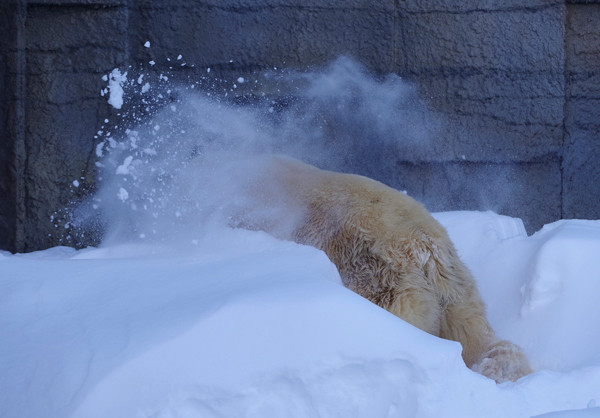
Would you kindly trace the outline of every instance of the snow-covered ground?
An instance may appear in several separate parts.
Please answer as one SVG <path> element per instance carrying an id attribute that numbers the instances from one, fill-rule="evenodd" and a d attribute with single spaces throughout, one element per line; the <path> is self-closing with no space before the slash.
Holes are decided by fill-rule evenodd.
<path id="1" fill-rule="evenodd" d="M 317 249 L 275 239 L 265 233 L 220 227 L 218 208 L 238 195 L 235 183 L 224 182 L 223 153 L 243 155 L 259 152 L 282 152 L 314 162 L 327 162 L 330 168 L 357 157 L 378 169 L 388 149 L 416 154 L 427 151 L 428 139 L 437 122 L 417 101 L 415 89 L 393 74 L 380 80 L 349 59 L 340 59 L 322 72 L 291 77 L 306 83 L 295 92 L 303 99 L 282 111 L 269 101 L 246 107 L 232 106 L 221 99 L 252 80 L 239 79 L 215 96 L 218 89 L 191 94 L 207 87 L 208 79 L 193 83 L 175 100 L 168 76 L 117 69 L 103 77 L 108 86 L 101 92 L 124 119 L 104 122 L 96 136 L 100 191 L 63 219 L 59 212 L 51 220 L 68 244 L 79 238 L 73 226 L 100 225 L 105 238 L 101 247 L 78 250 L 62 246 L 30 254 L 0 254 L 0 418 L 149 418 L 332 417 L 355 418 L 400 417 L 527 417 L 550 413 L 548 417 L 600 417 L 600 221 L 558 221 L 527 237 L 521 221 L 487 212 L 436 213 L 476 278 L 497 334 L 522 346 L 536 371 L 517 382 L 498 385 L 464 366 L 460 344 L 428 335 L 344 288 L 333 264 Z M 336 142 L 327 137 L 327 126 L 335 128 Z M 74 189 L 82 186 L 82 177 L 73 181 Z"/>
<path id="2" fill-rule="evenodd" d="M 452 212 L 435 214 L 448 231 L 477 280 L 489 308 L 490 320 L 500 335 L 523 346 L 536 371 L 517 382 L 498 385 L 463 366 L 459 344 L 429 336 L 344 288 L 332 263 L 317 249 L 275 239 L 263 233 L 215 227 L 196 243 L 175 250 L 159 244 L 118 244 L 81 250 L 60 247 L 29 254 L 0 253 L 0 415 L 5 418 L 130 417 L 526 417 L 567 410 L 547 417 L 600 417 L 600 319 L 600 221 L 558 221 L 527 237 L 520 220 L 487 212 Z"/>

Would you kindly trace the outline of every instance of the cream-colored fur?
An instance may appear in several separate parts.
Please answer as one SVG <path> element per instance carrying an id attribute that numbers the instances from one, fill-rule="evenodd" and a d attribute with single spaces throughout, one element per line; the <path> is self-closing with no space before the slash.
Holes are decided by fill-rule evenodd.
<path id="1" fill-rule="evenodd" d="M 485 308 L 470 272 L 460 259 L 444 228 L 431 216 L 423 206 L 408 196 L 380 183 L 362 176 L 325 171 L 286 157 L 264 157 L 256 161 L 260 174 L 248 180 L 247 186 L 255 203 L 278 206 L 283 209 L 258 218 L 245 214 L 244 226 L 265 230 L 277 236 L 322 249 L 337 267 L 344 284 L 353 291 L 417 327 L 436 336 L 461 342 L 463 348 L 463 357 L 467 366 L 497 381 L 515 380 L 530 372 L 527 360 L 519 348 L 510 342 L 498 340 L 486 318 Z"/>

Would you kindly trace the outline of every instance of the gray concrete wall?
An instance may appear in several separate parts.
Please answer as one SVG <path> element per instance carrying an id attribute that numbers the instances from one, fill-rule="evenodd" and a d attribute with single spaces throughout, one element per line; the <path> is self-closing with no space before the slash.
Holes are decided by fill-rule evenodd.
<path id="1" fill-rule="evenodd" d="M 423 97 L 450 121 L 432 160 L 403 166 L 402 175 L 419 187 L 415 190 L 408 188 L 433 210 L 489 208 L 501 213 L 523 218 L 530 231 L 561 217 L 561 150 L 563 138 L 564 72 L 563 36 L 565 4 L 559 1 L 528 1 L 408 2 L 400 20 L 402 38 L 400 71 L 416 81 Z"/>
<path id="2" fill-rule="evenodd" d="M 445 0 L 356 0 L 341 2 L 333 0 L 175 0 L 167 2 L 144 0 L 11 0 L 0 5 L 0 112 L 0 248 L 25 252 L 58 244 L 60 237 L 49 217 L 70 201 L 94 188 L 94 134 L 104 119 L 116 113 L 98 93 L 104 84 L 100 77 L 112 69 L 156 60 L 156 71 L 169 67 L 164 57 L 182 54 L 191 65 L 173 71 L 192 77 L 210 67 L 216 76 L 248 74 L 275 66 L 303 69 L 309 66 L 323 66 L 342 54 L 353 56 L 377 74 L 396 73 L 415 83 L 423 100 L 445 120 L 444 128 L 426 153 L 403 149 L 376 177 L 390 184 L 407 190 L 433 210 L 488 209 L 523 218 L 530 231 L 562 217 L 600 218 L 597 196 L 600 189 L 600 170 L 595 162 L 600 155 L 600 1 L 516 0 L 455 1 Z M 82 185 L 75 192 L 68 186 L 79 177 Z M 151 49 L 142 47 L 146 40 L 151 40 Z"/>
<path id="3" fill-rule="evenodd" d="M 22 182 L 18 176 L 20 161 L 16 156 L 21 147 L 24 134 L 24 122 L 23 101 L 24 79 L 22 75 L 24 65 L 23 40 L 24 9 L 16 3 L 8 2 L 0 4 L 0 248 L 9 249 L 14 249 L 17 240 L 18 220 L 17 212 L 20 208 L 17 190 Z"/>
<path id="4" fill-rule="evenodd" d="M 570 218 L 598 218 L 600 214 L 600 92 L 600 1 L 591 1 L 572 1 L 567 10 L 565 37 L 566 60 L 565 67 L 566 88 L 565 93 L 564 138 L 563 185 L 563 216 Z"/>
<path id="5" fill-rule="evenodd" d="M 101 102 L 100 91 L 104 84 L 101 77 L 111 69 L 128 64 L 127 23 L 128 11 L 126 5 L 119 1 L 105 0 L 88 4 L 54 1 L 38 2 L 28 5 L 25 27 L 26 50 L 26 114 L 25 157 L 22 166 L 25 192 L 24 213 L 19 213 L 23 223 L 21 248 L 28 250 L 56 243 L 63 231 L 56 231 L 51 216 L 66 204 L 94 185 L 94 132 L 110 110 Z M 80 189 L 69 187 L 75 178 L 80 181 Z"/>

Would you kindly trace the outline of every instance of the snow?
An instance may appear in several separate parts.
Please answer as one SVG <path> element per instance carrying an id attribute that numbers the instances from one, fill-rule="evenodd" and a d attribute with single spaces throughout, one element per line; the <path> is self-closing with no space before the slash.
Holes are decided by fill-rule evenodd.
<path id="1" fill-rule="evenodd" d="M 600 408 L 591 407 L 579 410 L 563 411 L 551 412 L 546 414 L 538 415 L 534 418 L 596 418 L 600 416 Z"/>
<path id="2" fill-rule="evenodd" d="M 236 185 L 225 182 L 226 155 L 276 151 L 336 163 L 340 149 L 355 149 L 356 142 L 339 142 L 332 148 L 315 122 L 328 113 L 341 133 L 374 132 L 369 146 L 404 144 L 419 153 L 437 119 L 414 104 L 415 90 L 395 75 L 379 81 L 349 59 L 341 59 L 323 72 L 301 75 L 309 84 L 297 93 L 308 98 L 311 106 L 275 111 L 272 102 L 246 109 L 226 105 L 227 90 L 185 95 L 160 112 L 162 99 L 175 88 L 167 75 L 128 75 L 116 69 L 104 77 L 109 104 L 119 110 L 133 93 L 144 107 L 128 102 L 122 115 L 141 124 L 133 128 L 114 121 L 115 131 L 125 131 L 124 138 L 113 137 L 103 125 L 95 151 L 101 180 L 87 217 L 108 222 L 102 246 L 77 250 L 63 246 L 23 255 L 0 251 L 0 417 L 5 418 L 42 418 L 311 417 L 600 417 L 600 304 L 600 221 L 566 220 L 555 222 L 528 237 L 521 220 L 487 212 L 448 212 L 433 214 L 447 229 L 461 256 L 473 273 L 488 308 L 489 320 L 499 335 L 522 346 L 536 372 L 518 381 L 498 384 L 468 369 L 462 361 L 460 345 L 422 332 L 343 287 L 335 267 L 320 250 L 273 238 L 265 233 L 223 227 L 216 209 L 235 194 Z M 79 219 L 70 219 L 63 227 L 77 231 Z M 261 112 L 278 116 L 273 124 Z M 157 114 L 145 120 L 138 113 Z"/>
<path id="3" fill-rule="evenodd" d="M 127 72 L 123 73 L 118 69 L 115 68 L 108 76 L 104 76 L 102 80 L 108 81 L 107 91 L 109 95 L 108 102 L 110 105 L 117 109 L 121 109 L 123 102 L 123 84 L 127 82 Z"/>
<path id="4" fill-rule="evenodd" d="M 133 160 L 133 156 L 127 156 L 124 161 L 123 164 L 119 165 L 116 170 L 116 174 L 121 175 L 126 175 L 130 174 L 130 166 Z"/>
<path id="5" fill-rule="evenodd" d="M 585 417 L 600 416 L 600 338 L 600 308 L 597 304 L 600 273 L 600 221 L 564 220 L 548 225 L 532 236 L 526 236 L 520 220 L 486 212 L 448 212 L 435 215 L 448 230 L 466 264 L 472 269 L 489 308 L 490 320 L 500 335 L 522 345 L 537 371 L 516 383 L 497 384 L 467 369 L 461 360 L 459 344 L 428 335 L 386 312 L 343 287 L 336 270 L 324 254 L 314 248 L 277 240 L 261 232 L 215 227 L 198 240 L 177 246 L 118 243 L 77 251 L 63 246 L 28 254 L 0 253 L 0 332 L 5 336 L 0 347 L 0 409 L 3 417 L 291 417 L 432 417 L 449 416 L 472 417 Z"/>
<path id="6" fill-rule="evenodd" d="M 479 280 L 479 286 L 484 299 L 503 301 L 489 304 L 490 320 L 500 334 L 509 337 L 527 350 L 534 368 L 548 368 L 564 372 L 577 368 L 597 364 L 600 359 L 600 339 L 590 337 L 590 331 L 600 324 L 600 309 L 594 296 L 600 294 L 600 260 L 596 260 L 600 250 L 600 221 L 572 220 L 561 220 L 546 226 L 528 238 L 519 219 L 503 218 L 491 213 L 479 213 L 471 219 L 471 227 L 480 231 L 477 235 L 460 233 L 466 226 L 457 222 L 449 214 L 439 214 L 438 219 L 446 226 L 468 265 Z M 482 252 L 489 253 L 488 260 L 483 264 L 479 259 Z"/>
<path id="7" fill-rule="evenodd" d="M 118 199 L 124 202 L 125 201 L 129 198 L 129 194 L 127 190 L 121 187 L 117 195 Z"/>

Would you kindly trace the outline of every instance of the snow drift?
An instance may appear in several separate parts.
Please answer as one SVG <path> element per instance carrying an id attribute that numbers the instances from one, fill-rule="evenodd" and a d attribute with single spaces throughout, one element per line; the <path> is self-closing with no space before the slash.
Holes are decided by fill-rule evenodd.
<path id="1" fill-rule="evenodd" d="M 333 265 L 322 252 L 255 232 L 229 229 L 219 217 L 219 194 L 228 199 L 232 184 L 219 184 L 220 157 L 258 152 L 285 152 L 313 163 L 325 162 L 351 170 L 361 158 L 385 168 L 387 151 L 426 152 L 429 135 L 436 127 L 411 88 L 394 75 L 378 81 L 345 59 L 325 72 L 303 79 L 305 100 L 280 111 L 276 102 L 262 102 L 253 107 L 238 107 L 216 99 L 211 91 L 174 100 L 168 77 L 161 73 L 157 80 L 127 70 L 106 75 L 109 102 L 137 127 L 106 121 L 98 133 L 97 164 L 101 173 L 100 192 L 69 219 L 52 218 L 68 243 L 94 231 L 97 215 L 105 216 L 100 229 L 108 232 L 102 246 L 78 251 L 62 246 L 31 254 L 0 253 L 0 412 L 4 418 L 125 417 L 153 418 L 190 417 L 527 417 L 542 414 L 552 417 L 600 417 L 600 354 L 598 293 L 600 286 L 600 221 L 559 221 L 528 237 L 520 220 L 485 212 L 436 213 L 474 276 L 489 309 L 489 320 L 499 335 L 521 345 L 537 372 L 516 382 L 499 385 L 465 368 L 459 344 L 428 335 L 344 288 Z M 339 134 L 340 142 L 331 142 L 328 129 Z M 129 103 L 131 90 L 137 91 L 138 104 Z M 189 193 L 190 186 L 200 187 L 208 193 Z M 224 95 L 239 86 L 228 85 Z M 303 135 L 311 141 L 297 141 Z"/>
<path id="2" fill-rule="evenodd" d="M 528 237 L 519 220 L 485 212 L 454 212 L 435 215 L 448 229 L 461 254 L 474 273 L 490 310 L 490 320 L 500 335 L 520 343 L 538 371 L 518 382 L 498 385 L 464 367 L 458 343 L 435 338 L 411 326 L 342 287 L 336 271 L 324 254 L 312 248 L 276 240 L 264 233 L 216 228 L 191 250 L 174 252 L 158 245 L 122 245 L 76 251 L 61 247 L 26 255 L 0 254 L 0 329 L 5 336 L 0 351 L 1 382 L 0 405 L 4 417 L 253 417 L 276 416 L 313 417 L 353 416 L 358 417 L 526 417 L 558 410 L 572 410 L 555 416 L 599 416 L 595 404 L 600 398 L 600 341 L 595 334 L 600 325 L 598 294 L 600 230 L 599 221 L 559 221 Z"/>

